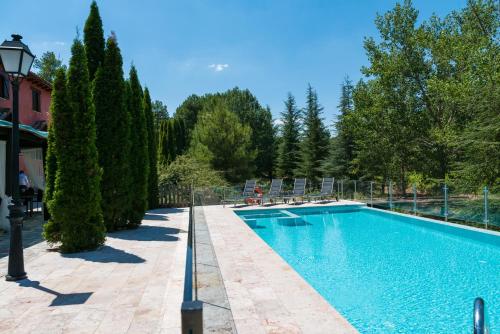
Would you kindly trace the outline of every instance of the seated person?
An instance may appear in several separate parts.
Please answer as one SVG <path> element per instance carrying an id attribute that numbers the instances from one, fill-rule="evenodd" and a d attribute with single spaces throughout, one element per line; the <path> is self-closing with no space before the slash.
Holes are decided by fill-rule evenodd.
<path id="1" fill-rule="evenodd" d="M 23 170 L 22 169 L 19 173 L 19 188 L 21 195 L 24 195 L 29 188 L 30 188 L 30 184 L 29 180 L 27 176 Z"/>

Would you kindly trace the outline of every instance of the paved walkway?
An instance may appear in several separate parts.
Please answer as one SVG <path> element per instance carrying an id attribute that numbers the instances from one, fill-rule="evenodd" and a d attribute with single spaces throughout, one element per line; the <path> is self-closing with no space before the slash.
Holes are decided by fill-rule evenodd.
<path id="1" fill-rule="evenodd" d="M 353 334 L 358 332 L 336 310 L 259 237 L 235 214 L 232 207 L 211 206 L 204 208 L 206 219 L 226 290 L 235 324 L 238 334 L 279 333 L 306 333 Z M 329 203 L 333 205 L 355 203 L 343 201 Z M 285 208 L 291 206 L 283 205 L 277 205 L 272 208 Z M 253 206 L 248 209 L 261 209 L 262 207 Z M 311 204 L 305 204 L 300 207 L 314 206 Z"/>
<path id="2" fill-rule="evenodd" d="M 23 247 L 28 248 L 39 243 L 43 241 L 42 235 L 43 217 L 41 213 L 36 213 L 32 216 L 26 216 L 24 220 L 23 227 Z M 0 259 L 8 255 L 10 240 L 10 235 L 4 231 L 0 231 Z"/>
<path id="3" fill-rule="evenodd" d="M 180 333 L 180 306 L 182 299 L 188 219 L 188 212 L 184 209 L 163 209 L 149 212 L 139 229 L 112 233 L 108 235 L 105 246 L 96 251 L 65 255 L 49 250 L 45 241 L 25 249 L 28 279 L 17 282 L 6 282 L 3 277 L 7 269 L 7 257 L 0 258 L 0 333 L 159 333 Z"/>

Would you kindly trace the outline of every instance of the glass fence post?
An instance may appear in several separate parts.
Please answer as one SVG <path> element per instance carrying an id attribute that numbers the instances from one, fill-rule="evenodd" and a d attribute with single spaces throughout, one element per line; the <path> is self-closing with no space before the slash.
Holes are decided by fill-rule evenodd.
<path id="1" fill-rule="evenodd" d="M 486 185 L 483 190 L 484 198 L 484 218 L 485 228 L 488 229 L 488 208 L 488 188 Z"/>
<path id="2" fill-rule="evenodd" d="M 373 183 L 375 182 L 371 181 L 370 184 L 370 199 L 371 207 L 373 207 Z"/>
<path id="3" fill-rule="evenodd" d="M 443 188 L 444 192 L 444 213 L 445 221 L 449 220 L 448 219 L 448 187 L 446 183 L 445 183 Z"/>
<path id="4" fill-rule="evenodd" d="M 393 200 L 392 195 L 393 197 L 392 188 L 392 181 L 389 181 L 389 207 L 391 211 L 393 208 Z"/>
<path id="5" fill-rule="evenodd" d="M 413 185 L 413 207 L 414 215 L 416 215 L 417 211 L 417 188 L 415 182 Z"/>
<path id="6" fill-rule="evenodd" d="M 354 187 L 353 200 L 357 199 L 356 198 L 356 193 L 357 189 L 356 186 L 357 184 L 355 179 L 354 181 Z"/>

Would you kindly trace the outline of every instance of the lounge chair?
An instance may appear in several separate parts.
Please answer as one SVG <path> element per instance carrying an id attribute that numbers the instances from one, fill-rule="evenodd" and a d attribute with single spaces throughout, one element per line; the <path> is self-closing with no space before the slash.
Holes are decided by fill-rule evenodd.
<path id="1" fill-rule="evenodd" d="M 222 202 L 223 206 L 227 203 L 232 203 L 236 206 L 236 203 L 241 201 L 245 202 L 246 199 L 250 198 L 254 198 L 255 196 L 256 180 L 246 180 L 244 188 L 242 192 L 239 196 L 233 198 L 225 199 Z"/>
<path id="2" fill-rule="evenodd" d="M 282 197 L 282 188 L 283 180 L 281 179 L 272 179 L 270 189 L 267 195 L 266 194 L 266 198 L 271 203 L 277 199 Z"/>
<path id="3" fill-rule="evenodd" d="M 319 193 L 315 194 L 308 195 L 309 200 L 310 199 L 318 199 L 321 201 L 325 199 L 326 198 L 331 197 L 333 193 L 334 179 L 335 178 L 323 178 L 322 183 L 321 189 Z"/>
<path id="4" fill-rule="evenodd" d="M 294 188 L 291 194 L 283 197 L 284 201 L 287 201 L 291 199 L 296 203 L 297 203 L 297 198 L 301 198 L 302 199 L 301 203 L 305 202 L 304 201 L 305 194 L 306 188 L 306 181 L 305 177 L 300 179 L 295 179 L 294 184 Z"/>

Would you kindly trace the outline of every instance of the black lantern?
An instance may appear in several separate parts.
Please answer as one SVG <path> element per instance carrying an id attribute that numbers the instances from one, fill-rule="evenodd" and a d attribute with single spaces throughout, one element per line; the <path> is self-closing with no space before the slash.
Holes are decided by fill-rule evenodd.
<path id="1" fill-rule="evenodd" d="M 11 171 L 12 183 L 12 203 L 9 207 L 10 233 L 10 244 L 9 253 L 8 272 L 6 276 L 6 280 L 11 281 L 15 281 L 27 278 L 24 266 L 22 239 L 22 226 L 24 215 L 23 207 L 20 200 L 19 191 L 19 90 L 19 86 L 22 79 L 28 76 L 31 67 L 35 57 L 28 48 L 28 46 L 21 42 L 22 37 L 20 35 L 12 34 L 12 41 L 4 41 L 0 46 L 0 57 L 4 70 L 9 76 L 11 82 L 13 95 L 12 119 L 12 133 L 11 137 L 12 149 L 12 166 Z"/>
<path id="2" fill-rule="evenodd" d="M 12 41 L 5 41 L 1 44 L 0 49 L 0 57 L 2 60 L 4 71 L 12 77 L 15 78 L 22 77 L 26 77 L 29 73 L 31 67 L 35 57 L 31 52 L 28 47 L 28 46 L 21 42 L 22 36 L 13 33 L 12 37 Z"/>

